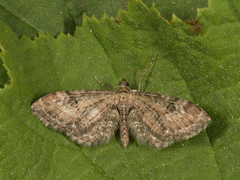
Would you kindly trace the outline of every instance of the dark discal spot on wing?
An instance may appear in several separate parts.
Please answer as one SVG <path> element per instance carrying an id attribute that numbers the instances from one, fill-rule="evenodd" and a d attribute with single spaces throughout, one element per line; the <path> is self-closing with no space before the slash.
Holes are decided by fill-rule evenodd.
<path id="1" fill-rule="evenodd" d="M 169 103 L 167 106 L 167 110 L 171 112 L 175 112 L 177 110 L 175 104 L 173 103 Z"/>

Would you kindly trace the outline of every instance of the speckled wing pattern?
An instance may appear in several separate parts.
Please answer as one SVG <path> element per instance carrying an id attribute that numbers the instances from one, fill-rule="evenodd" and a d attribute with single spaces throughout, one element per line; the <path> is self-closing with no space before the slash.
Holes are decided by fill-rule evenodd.
<path id="1" fill-rule="evenodd" d="M 207 114 L 202 108 L 191 102 L 186 100 L 175 97 L 171 97 L 163 95 L 151 93 L 143 92 L 138 93 L 133 93 L 133 104 L 127 120 L 128 120 L 129 128 L 132 134 L 139 140 L 151 146 L 158 147 L 166 147 L 175 141 L 180 140 L 187 139 L 192 137 L 199 133 L 203 129 L 205 129 L 210 121 L 210 118 Z"/>
<path id="2" fill-rule="evenodd" d="M 62 132 L 78 143 L 86 146 L 90 146 L 97 145 L 101 143 L 107 143 L 109 139 L 116 129 L 117 129 L 119 120 L 120 120 L 119 114 L 114 104 L 113 96 L 114 92 L 109 91 L 93 90 L 89 90 L 87 91 L 65 91 L 49 94 L 41 98 L 34 103 L 33 103 L 31 107 L 33 114 L 37 116 L 46 126 L 58 131 Z"/>

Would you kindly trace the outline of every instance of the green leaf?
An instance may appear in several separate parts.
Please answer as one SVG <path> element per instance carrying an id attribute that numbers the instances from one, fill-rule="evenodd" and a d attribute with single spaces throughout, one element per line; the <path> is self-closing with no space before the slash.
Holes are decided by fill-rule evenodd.
<path id="1" fill-rule="evenodd" d="M 117 18 L 118 14 L 118 9 L 126 10 L 128 5 L 126 0 L 119 0 L 115 1 L 109 0 L 93 0 L 89 1 L 83 0 L 73 0 L 69 1 L 50 0 L 52 1 L 44 0 L 33 0 L 35 1 L 27 0 L 16 1 L 14 0 L 0 0 L 0 21 L 4 22 L 8 26 L 12 29 L 13 33 L 19 37 L 25 35 L 31 38 L 36 37 L 38 32 L 48 33 L 56 37 L 61 32 L 67 33 L 74 34 L 75 28 L 82 25 L 82 16 L 84 12 L 88 17 L 92 17 L 94 15 L 97 19 L 101 19 L 104 13 L 108 16 L 113 16 L 111 17 Z M 145 2 L 148 7 L 151 7 L 153 3 L 155 3 L 156 9 L 161 12 L 161 15 L 170 21 L 173 13 L 183 20 L 192 20 L 197 14 L 196 9 L 199 8 L 207 7 L 207 0 L 189 0 L 177 1 L 167 0 L 163 1 L 159 0 L 155 1 L 150 0 Z"/>
<path id="2" fill-rule="evenodd" d="M 114 19 L 104 16 L 100 22 L 94 17 L 90 19 L 84 15 L 82 27 L 77 27 L 74 36 L 61 33 L 55 38 L 49 34 L 39 33 L 39 37 L 32 40 L 24 36 L 19 40 L 7 26 L 0 22 L 0 55 L 12 82 L 0 90 L 0 176 L 4 179 L 158 179 L 235 179 L 239 176 L 239 154 L 240 86 L 239 19 L 239 3 L 235 2 L 209 1 L 209 8 L 198 9 L 198 18 L 195 24 L 184 23 L 174 15 L 171 24 L 164 19 L 154 7 L 149 9 L 141 1 L 133 0 L 128 3 L 128 11 L 119 11 L 118 17 L 120 24 L 116 23 Z M 82 147 L 68 139 L 65 135 L 46 128 L 31 112 L 30 106 L 37 99 L 49 93 L 63 90 L 108 89 L 95 81 L 93 76 L 97 76 L 103 83 L 116 87 L 121 79 L 132 69 L 137 70 L 140 74 L 145 70 L 157 50 L 158 54 L 152 66 L 144 77 L 141 86 L 141 90 L 187 99 L 199 104 L 213 118 L 209 128 L 193 138 L 175 143 L 171 146 L 163 149 L 154 149 L 138 143 L 132 138 L 127 148 L 123 149 L 117 132 L 108 144 L 92 148 Z M 127 78 L 132 89 L 137 89 L 137 75 L 132 71 Z"/>

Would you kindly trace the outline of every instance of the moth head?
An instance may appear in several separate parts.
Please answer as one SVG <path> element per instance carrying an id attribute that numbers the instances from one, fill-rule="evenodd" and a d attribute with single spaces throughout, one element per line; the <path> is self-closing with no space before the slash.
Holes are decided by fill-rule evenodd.
<path id="1" fill-rule="evenodd" d="M 124 77 L 120 83 L 119 82 L 119 87 L 127 87 L 125 86 L 129 87 L 129 84 L 125 79 Z"/>
<path id="2" fill-rule="evenodd" d="M 120 81 L 119 86 L 118 93 L 126 93 L 130 92 L 129 83 L 125 81 L 127 80 L 124 78 L 123 78 L 121 82 Z"/>

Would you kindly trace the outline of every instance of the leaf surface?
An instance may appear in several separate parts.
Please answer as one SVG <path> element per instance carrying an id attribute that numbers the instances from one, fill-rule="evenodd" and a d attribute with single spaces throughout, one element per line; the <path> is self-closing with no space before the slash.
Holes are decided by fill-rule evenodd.
<path id="1" fill-rule="evenodd" d="M 185 23 L 175 16 L 169 24 L 154 7 L 148 8 L 140 1 L 133 0 L 128 3 L 128 10 L 118 11 L 119 24 L 112 18 L 105 16 L 99 21 L 94 17 L 90 18 L 84 15 L 82 27 L 77 27 L 74 36 L 61 33 L 55 38 L 49 34 L 39 33 L 39 37 L 32 40 L 25 36 L 19 38 L 4 24 L 0 23 L 0 54 L 11 82 L 0 90 L 0 163 L 1 167 L 0 176 L 7 179 L 150 179 L 236 179 L 239 175 L 239 154 L 240 86 L 239 41 L 240 37 L 239 28 L 239 6 L 238 2 L 209 1 L 209 8 L 198 9 L 198 18 L 195 24 Z M 103 89 L 108 89 L 97 82 L 92 76 L 96 76 L 103 82 L 111 86 L 117 87 L 120 80 L 127 75 L 128 70 L 135 69 L 140 74 L 146 69 L 156 50 L 158 54 L 153 64 L 142 80 L 141 91 L 151 92 L 184 98 L 200 105 L 211 117 L 212 121 L 208 129 L 195 137 L 185 141 L 177 142 L 171 146 L 163 149 L 156 149 L 147 147 L 131 139 L 127 149 L 123 149 L 117 132 L 108 144 L 93 148 L 81 147 L 67 138 L 62 134 L 46 128 L 31 112 L 30 106 L 37 99 L 49 93 L 68 90 Z M 131 72 L 127 78 L 132 89 L 137 89 L 137 73 Z"/>

